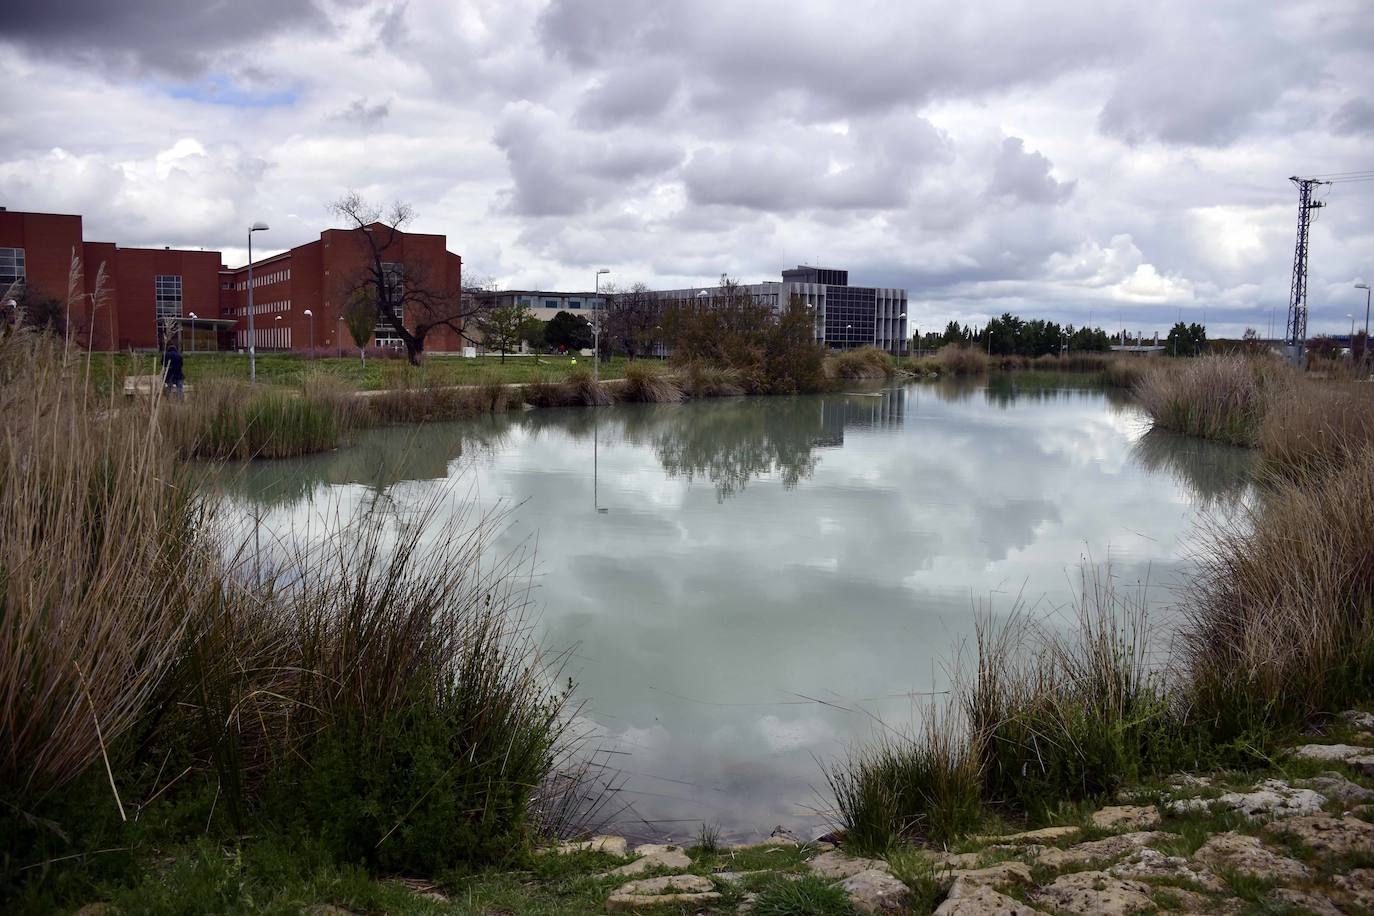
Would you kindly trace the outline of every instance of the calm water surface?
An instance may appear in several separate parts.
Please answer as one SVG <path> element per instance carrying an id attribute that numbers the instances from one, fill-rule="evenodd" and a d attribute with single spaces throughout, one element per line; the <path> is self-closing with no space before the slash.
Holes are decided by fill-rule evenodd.
<path id="1" fill-rule="evenodd" d="M 576 648 L 571 667 L 589 722 L 624 774 L 619 830 L 689 839 L 704 819 L 739 837 L 781 825 L 812 834 L 825 824 L 820 765 L 887 726 L 909 727 L 921 695 L 948 687 L 948 672 L 971 637 L 978 607 L 1007 612 L 1019 598 L 1045 615 L 1062 614 L 1077 592 L 1082 563 L 1104 565 L 1126 587 L 1141 586 L 1166 616 L 1170 588 L 1182 578 L 1199 521 L 1233 505 L 1246 488 L 1249 452 L 1153 433 L 1124 395 L 1073 387 L 1074 382 L 1023 376 L 960 384 L 918 384 L 833 395 L 536 411 L 471 422 L 368 432 L 353 447 L 309 459 L 253 464 L 233 485 L 238 501 L 260 515 L 265 536 L 299 536 L 321 512 L 345 511 L 382 492 L 395 505 L 420 505 L 442 489 L 455 504 L 470 492 L 484 505 L 513 507 L 502 545 L 535 544 L 538 618 L 546 646 Z"/>

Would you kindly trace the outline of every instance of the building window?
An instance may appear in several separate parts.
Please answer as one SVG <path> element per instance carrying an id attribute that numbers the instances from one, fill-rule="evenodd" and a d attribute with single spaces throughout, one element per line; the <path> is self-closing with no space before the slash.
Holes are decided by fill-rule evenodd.
<path id="1" fill-rule="evenodd" d="M 568 305 L 570 309 L 582 309 L 582 304 L 581 300 L 575 299 L 568 300 Z"/>
<path id="2" fill-rule="evenodd" d="M 558 309 L 558 299 L 545 299 L 544 302 L 544 307 L 550 309 Z"/>
<path id="3" fill-rule="evenodd" d="M 160 320 L 167 318 L 182 318 L 183 297 L 182 280 L 181 275 L 158 275 L 155 279 L 156 318 Z"/>
<path id="4" fill-rule="evenodd" d="M 12 285 L 21 284 L 26 280 L 25 248 L 0 248 L 0 294 Z"/>

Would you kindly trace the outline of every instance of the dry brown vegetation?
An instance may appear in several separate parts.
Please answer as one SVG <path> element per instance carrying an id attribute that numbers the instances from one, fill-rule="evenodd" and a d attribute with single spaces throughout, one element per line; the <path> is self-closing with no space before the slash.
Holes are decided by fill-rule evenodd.
<path id="1" fill-rule="evenodd" d="M 558 662 L 541 657 L 524 620 L 529 571 L 522 554 L 498 555 L 491 548 L 499 517 L 438 518 L 424 505 L 403 514 L 364 510 L 313 532 L 312 546 L 275 545 L 261 555 L 241 523 L 219 507 L 205 471 L 177 460 L 182 413 L 208 409 L 215 418 L 243 408 L 240 391 L 206 393 L 208 406 L 90 401 L 81 361 L 51 337 L 9 328 L 0 334 L 0 493 L 0 735 L 0 862 L 6 881 L 44 878 L 26 867 L 92 849 L 92 837 L 118 835 L 125 820 L 206 797 L 191 835 L 237 836 L 267 828 L 302 832 L 343 860 L 408 870 L 498 859 L 528 843 L 536 788 L 549 777 L 564 750 L 566 693 L 553 690 Z M 312 410 L 351 410 L 316 390 Z"/>
<path id="2" fill-rule="evenodd" d="M 940 348 L 931 358 L 942 374 L 961 375 L 971 375 L 984 373 L 988 370 L 990 361 L 986 353 L 979 349 L 956 344 L 949 344 Z"/>

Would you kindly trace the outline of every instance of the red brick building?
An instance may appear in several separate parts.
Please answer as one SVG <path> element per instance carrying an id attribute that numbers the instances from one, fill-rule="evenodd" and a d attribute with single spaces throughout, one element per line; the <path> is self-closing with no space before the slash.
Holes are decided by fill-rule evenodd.
<path id="1" fill-rule="evenodd" d="M 80 216 L 0 211 L 0 296 L 8 289 L 22 290 L 26 301 L 56 300 L 67 316 L 73 340 L 94 350 L 159 348 L 169 334 L 181 338 L 184 349 L 194 333 L 194 348 L 242 349 L 247 347 L 248 269 L 223 266 L 220 252 L 170 249 L 123 248 L 114 243 L 84 241 Z M 313 343 L 318 350 L 346 350 L 354 347 L 341 318 L 342 308 L 368 262 L 367 245 L 352 230 L 324 230 L 318 239 L 253 264 L 254 333 L 258 350 L 306 350 Z M 461 257 L 446 250 L 446 236 L 399 232 L 384 256 L 402 281 L 420 284 L 440 295 L 457 297 L 461 288 Z M 426 352 L 460 351 L 462 338 L 447 328 L 437 328 L 425 338 Z M 389 325 L 378 324 L 376 343 L 400 345 Z M 74 267 L 82 273 L 78 284 L 70 284 Z M 404 324 L 412 328 L 415 316 L 407 315 Z"/>

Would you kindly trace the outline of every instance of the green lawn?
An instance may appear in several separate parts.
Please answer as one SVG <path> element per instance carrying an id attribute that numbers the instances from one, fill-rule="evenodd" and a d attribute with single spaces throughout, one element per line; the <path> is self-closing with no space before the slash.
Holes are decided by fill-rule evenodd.
<path id="1" fill-rule="evenodd" d="M 439 377 L 445 384 L 469 384 L 495 377 L 510 383 L 525 383 L 540 377 L 563 377 L 575 368 L 592 369 L 592 359 L 584 357 L 559 356 L 509 356 L 503 361 L 498 356 L 485 356 L 472 359 L 446 355 L 430 355 L 420 369 L 413 368 L 403 359 L 369 358 L 364 365 L 357 357 L 307 359 L 301 356 L 277 354 L 259 354 L 257 358 L 257 378 L 260 383 L 288 387 L 299 386 L 307 372 L 318 371 L 335 376 L 360 389 L 375 390 L 388 387 L 390 382 L 412 373 L 422 372 Z M 90 353 L 92 379 L 99 390 L 120 389 L 126 376 L 153 374 L 160 370 L 159 359 L 152 355 L 142 355 Z M 248 356 L 236 353 L 185 353 L 184 370 L 189 385 L 208 378 L 249 378 Z M 601 378 L 623 377 L 626 361 L 622 356 L 601 363 Z"/>

